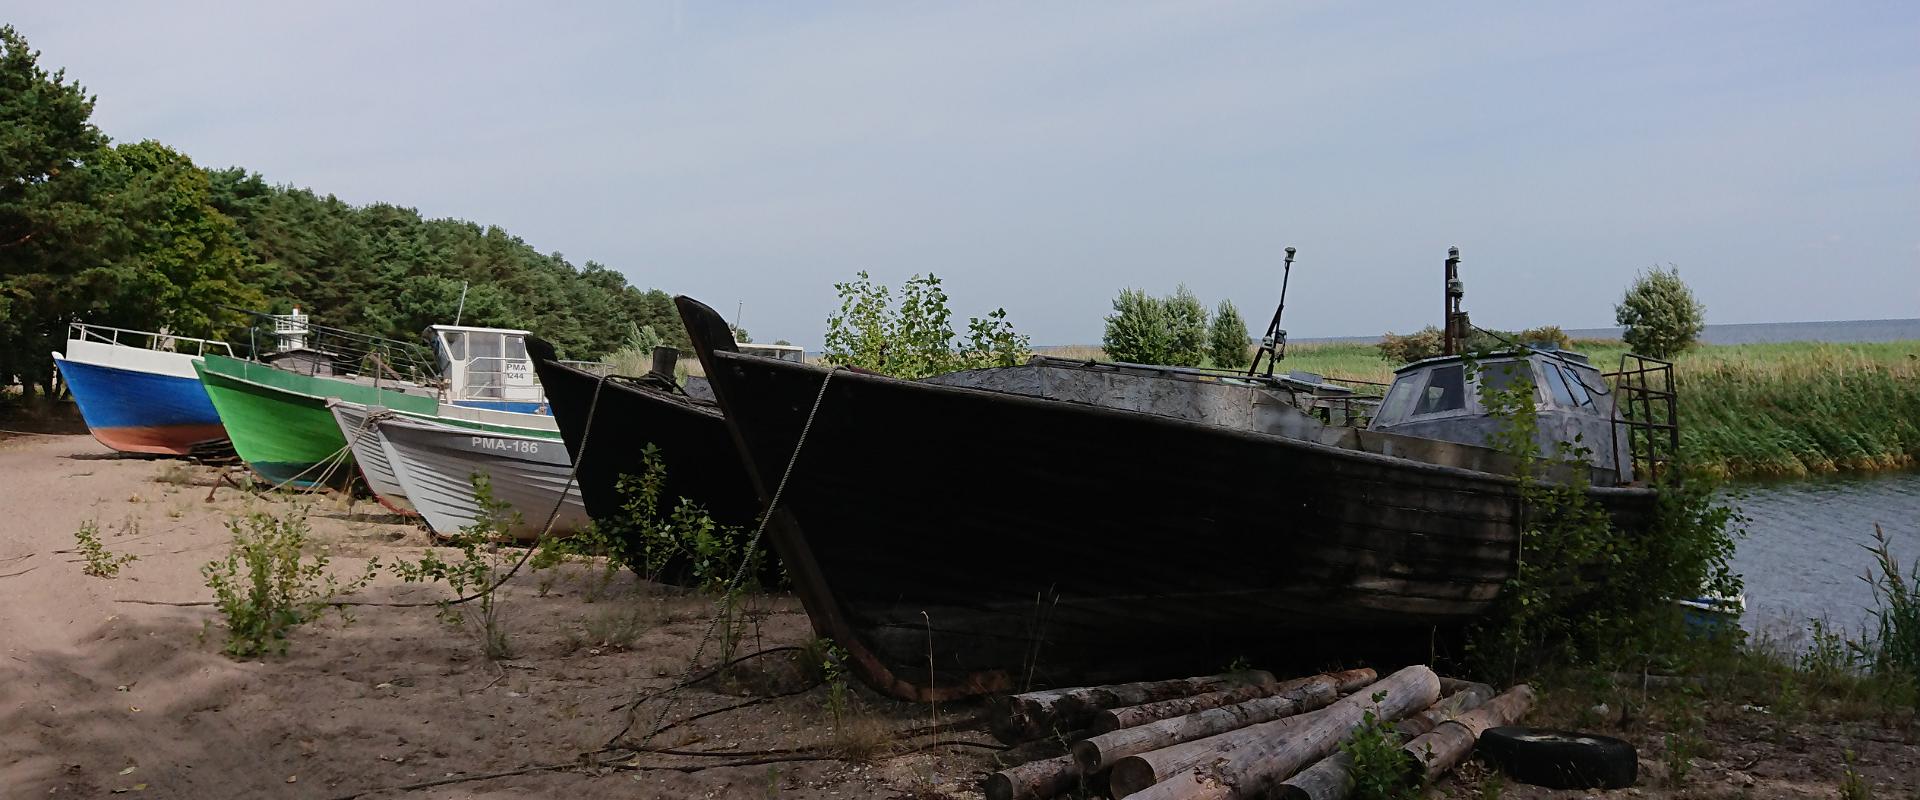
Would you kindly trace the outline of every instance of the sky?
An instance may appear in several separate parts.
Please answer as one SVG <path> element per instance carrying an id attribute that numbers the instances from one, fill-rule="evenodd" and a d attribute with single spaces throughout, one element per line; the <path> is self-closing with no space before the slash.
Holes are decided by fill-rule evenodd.
<path id="1" fill-rule="evenodd" d="M 1404 332 L 1440 322 L 1445 249 L 1461 247 L 1467 308 L 1478 325 L 1609 326 L 1620 294 L 1642 269 L 1675 264 L 1717 323 L 1920 317 L 1920 3 L 1473 3 L 629 3 L 25 3 L 0 15 L 99 99 L 94 119 L 115 141 L 162 140 L 209 167 L 239 166 L 357 204 L 385 202 L 504 228 L 542 251 L 619 268 L 634 284 L 692 295 L 741 318 L 754 337 L 817 347 L 840 282 L 863 270 L 891 286 L 929 270 L 943 279 L 959 321 L 1000 307 L 1037 344 L 1097 343 L 1113 297 L 1124 286 L 1168 294 L 1182 282 L 1209 304 L 1230 298 L 1258 334 L 1279 296 L 1283 247 L 1297 247 L 1284 326 L 1295 338 Z"/>

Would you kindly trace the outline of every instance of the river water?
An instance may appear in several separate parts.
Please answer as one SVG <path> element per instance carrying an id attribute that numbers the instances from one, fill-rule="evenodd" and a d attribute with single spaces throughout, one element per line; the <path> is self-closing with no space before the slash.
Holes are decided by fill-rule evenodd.
<path id="1" fill-rule="evenodd" d="M 1856 633 L 1869 622 L 1873 595 L 1863 577 L 1876 562 L 1865 548 L 1871 544 L 1876 523 L 1890 537 L 1893 554 L 1904 571 L 1920 558 L 1920 471 L 1867 476 L 1849 476 L 1737 486 L 1733 499 L 1748 517 L 1748 538 L 1739 543 L 1734 560 L 1735 569 L 1744 575 L 1748 609 L 1744 624 L 1748 630 L 1778 635 L 1785 644 L 1795 644 L 1810 618 L 1820 618 Z"/>

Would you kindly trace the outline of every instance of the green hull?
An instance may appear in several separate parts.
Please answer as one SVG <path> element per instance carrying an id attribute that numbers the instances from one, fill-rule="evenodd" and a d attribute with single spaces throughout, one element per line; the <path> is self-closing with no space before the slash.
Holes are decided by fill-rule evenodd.
<path id="1" fill-rule="evenodd" d="M 434 398 L 385 390 L 333 378 L 301 375 L 246 361 L 210 355 L 194 363 L 209 396 L 231 438 L 237 455 L 254 471 L 273 484 L 312 487 L 325 475 L 325 482 L 338 486 L 357 474 L 344 437 L 325 403 L 333 398 L 431 416 L 439 405 Z M 330 471 L 322 462 L 337 463 Z"/>

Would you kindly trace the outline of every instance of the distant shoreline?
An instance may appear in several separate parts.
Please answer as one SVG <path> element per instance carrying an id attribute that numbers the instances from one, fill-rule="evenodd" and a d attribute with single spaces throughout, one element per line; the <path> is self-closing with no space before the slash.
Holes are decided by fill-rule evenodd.
<path id="1" fill-rule="evenodd" d="M 1920 340 L 1920 319 L 1856 320 L 1768 323 L 1707 324 L 1700 339 L 1701 343 L 1719 345 L 1797 342 L 1862 343 Z M 1377 336 L 1293 337 L 1288 340 L 1297 343 L 1348 343 L 1377 344 L 1382 338 Z M 1578 339 L 1619 339 L 1623 330 L 1618 327 L 1565 329 L 1570 337 Z"/>

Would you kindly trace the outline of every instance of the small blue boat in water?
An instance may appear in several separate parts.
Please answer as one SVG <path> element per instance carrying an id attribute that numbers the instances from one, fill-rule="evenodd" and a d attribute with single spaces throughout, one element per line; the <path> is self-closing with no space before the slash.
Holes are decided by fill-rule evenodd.
<path id="1" fill-rule="evenodd" d="M 200 339 L 74 323 L 64 351 L 51 354 L 89 429 L 99 442 L 119 452 L 180 455 L 228 449 L 227 434 L 191 363 L 206 352 L 232 354 L 228 344 Z"/>

